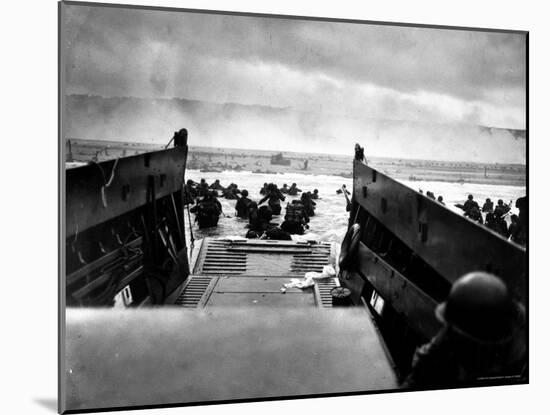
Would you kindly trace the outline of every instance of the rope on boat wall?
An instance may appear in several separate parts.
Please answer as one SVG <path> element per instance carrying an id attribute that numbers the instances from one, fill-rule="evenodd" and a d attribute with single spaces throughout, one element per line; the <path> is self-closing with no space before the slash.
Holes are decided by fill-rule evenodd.
<path id="1" fill-rule="evenodd" d="M 118 162 L 120 158 L 117 158 L 115 161 L 111 171 L 111 173 L 108 182 L 106 179 L 105 173 L 101 165 L 98 163 L 94 161 L 90 162 L 95 165 L 99 168 L 99 169 L 101 173 L 103 180 L 104 183 L 101 188 L 101 198 L 103 207 L 106 208 L 108 206 L 106 198 L 105 189 L 109 187 L 111 185 L 115 175 L 115 170 L 117 166 Z"/>
<path id="2" fill-rule="evenodd" d="M 188 203 L 186 206 L 187 208 L 188 218 L 190 237 L 190 245 L 189 258 L 189 262 L 191 262 L 192 252 L 192 251 L 194 247 L 194 241 L 195 241 L 192 229 L 192 223 L 190 213 L 190 209 Z"/>

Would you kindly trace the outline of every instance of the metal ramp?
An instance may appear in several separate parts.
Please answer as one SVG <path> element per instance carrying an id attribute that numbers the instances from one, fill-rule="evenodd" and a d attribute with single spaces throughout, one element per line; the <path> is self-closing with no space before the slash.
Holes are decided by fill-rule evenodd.
<path id="1" fill-rule="evenodd" d="M 306 289 L 292 288 L 284 289 L 284 284 L 290 282 L 292 278 L 301 278 L 309 271 L 321 272 L 324 266 L 331 262 L 332 244 L 307 243 L 288 241 L 254 240 L 230 240 L 205 238 L 202 243 L 192 265 L 193 275 L 189 276 L 174 304 L 187 308 L 218 307 L 253 307 L 258 306 L 295 308 L 312 307 L 332 307 L 330 290 L 339 285 L 337 278 L 319 281 L 312 287 Z"/>
<path id="2" fill-rule="evenodd" d="M 321 271 L 324 265 L 328 265 L 331 255 L 332 246 L 329 242 L 316 244 L 312 243 L 288 241 L 256 240 L 234 240 L 205 238 L 196 257 L 191 269 L 194 275 L 260 275 L 297 277 L 308 271 Z"/>
<path id="3" fill-rule="evenodd" d="M 195 308 L 204 303 L 205 295 L 209 290 L 209 288 L 215 284 L 215 278 L 204 276 L 192 276 L 194 277 L 189 277 L 185 284 L 182 292 L 175 301 L 175 304 L 184 307 L 191 308 Z"/>
<path id="4" fill-rule="evenodd" d="M 328 308 L 332 307 L 331 289 L 340 285 L 337 278 L 332 278 L 316 282 L 315 286 L 305 289 L 289 288 L 282 292 L 281 288 L 291 280 L 287 277 L 243 276 L 214 276 L 194 275 L 189 277 L 176 300 L 175 305 L 187 308 L 220 307 L 260 306 L 279 307 L 321 307 Z"/>

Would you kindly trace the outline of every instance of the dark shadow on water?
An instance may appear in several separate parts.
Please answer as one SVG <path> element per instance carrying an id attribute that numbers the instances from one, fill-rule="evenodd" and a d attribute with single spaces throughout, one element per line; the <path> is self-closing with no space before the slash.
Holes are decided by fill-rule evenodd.
<path id="1" fill-rule="evenodd" d="M 57 399 L 53 398 L 35 398 L 34 401 L 38 404 L 49 410 L 50 410 L 56 414 L 58 409 L 57 404 Z"/>

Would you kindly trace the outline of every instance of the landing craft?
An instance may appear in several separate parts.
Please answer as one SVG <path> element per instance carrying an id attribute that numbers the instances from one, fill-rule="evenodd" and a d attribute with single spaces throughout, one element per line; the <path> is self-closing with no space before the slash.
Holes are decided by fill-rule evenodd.
<path id="1" fill-rule="evenodd" d="M 283 154 L 281 153 L 277 153 L 279 154 L 272 155 L 270 161 L 271 164 L 274 165 L 279 165 L 290 166 L 292 160 L 284 158 Z"/>
<path id="2" fill-rule="evenodd" d="M 362 151 L 356 153 L 353 165 L 353 183 L 348 232 L 341 246 L 333 243 L 205 238 L 199 241 L 187 240 L 185 229 L 190 226 L 184 211 L 182 195 L 188 151 L 186 129 L 174 134 L 174 147 L 65 170 L 66 199 L 63 294 L 66 304 L 61 369 L 61 410 L 85 410 L 127 406 L 173 404 L 395 390 L 409 369 L 414 349 L 435 334 L 441 326 L 434 315 L 435 306 L 446 298 L 451 284 L 463 274 L 475 270 L 487 270 L 504 279 L 517 301 L 526 303 L 526 250 L 366 165 Z M 302 278 L 310 271 L 321 277 L 305 288 L 282 288 L 293 278 Z M 524 372 L 506 373 L 507 382 L 525 383 Z M 482 385 L 502 382 L 501 378 L 479 381 Z M 335 268 L 336 274 L 323 274 L 326 266 Z"/>

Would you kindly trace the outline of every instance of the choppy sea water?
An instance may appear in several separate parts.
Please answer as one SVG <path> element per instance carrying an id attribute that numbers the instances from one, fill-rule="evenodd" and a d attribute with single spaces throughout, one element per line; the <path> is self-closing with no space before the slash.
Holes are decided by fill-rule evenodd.
<path id="1" fill-rule="evenodd" d="M 352 179 L 347 179 L 339 176 L 323 175 L 314 175 L 295 173 L 269 174 L 260 174 L 242 171 L 205 172 L 201 172 L 197 170 L 187 170 L 186 179 L 191 179 L 198 182 L 202 177 L 210 184 L 219 178 L 221 185 L 226 186 L 232 182 L 238 184 L 239 188 L 248 190 L 251 200 L 259 201 L 262 197 L 259 192 L 264 183 L 274 183 L 281 187 L 285 183 L 290 186 L 294 181 L 302 191 L 308 191 L 319 190 L 320 199 L 316 200 L 317 205 L 314 216 L 310 218 L 309 228 L 303 236 L 292 236 L 296 239 L 311 239 L 320 241 L 341 242 L 346 232 L 348 217 L 346 210 L 346 202 L 343 195 L 335 193 L 344 183 L 351 192 L 352 186 Z M 437 196 L 442 195 L 447 207 L 462 215 L 462 210 L 454 207 L 455 203 L 464 203 L 469 193 L 473 195 L 475 200 L 482 206 L 486 198 L 490 198 L 496 204 L 497 199 L 502 199 L 507 203 L 512 200 L 512 206 L 517 198 L 525 196 L 525 187 L 463 183 L 465 184 L 431 181 L 407 181 L 403 180 L 402 183 L 415 190 L 431 191 Z M 191 213 L 192 230 L 195 239 L 200 239 L 206 236 L 223 237 L 245 236 L 247 220 L 236 218 L 234 207 L 237 200 L 230 200 L 220 197 L 224 214 L 220 218 L 217 227 L 199 230 Z M 274 216 L 272 222 L 281 223 L 283 219 L 286 203 L 300 197 L 286 195 L 286 199 L 282 204 L 283 209 L 280 216 Z M 512 208 L 512 213 L 518 213 L 516 209 Z M 186 229 L 187 238 L 190 230 Z"/>

